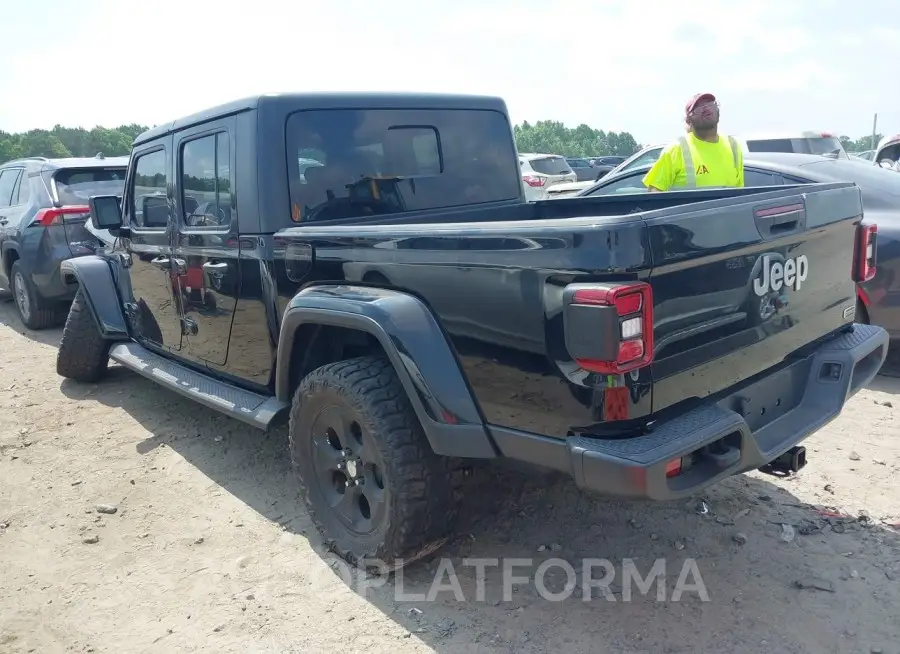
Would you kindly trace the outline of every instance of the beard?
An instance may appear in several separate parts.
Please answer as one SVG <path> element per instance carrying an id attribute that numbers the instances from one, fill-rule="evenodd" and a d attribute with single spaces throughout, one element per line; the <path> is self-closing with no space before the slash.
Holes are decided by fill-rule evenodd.
<path id="1" fill-rule="evenodd" d="M 693 120 L 692 125 L 695 130 L 700 130 L 702 131 L 709 130 L 716 127 L 718 124 L 718 118 L 714 117 L 706 119 L 698 118 Z"/>

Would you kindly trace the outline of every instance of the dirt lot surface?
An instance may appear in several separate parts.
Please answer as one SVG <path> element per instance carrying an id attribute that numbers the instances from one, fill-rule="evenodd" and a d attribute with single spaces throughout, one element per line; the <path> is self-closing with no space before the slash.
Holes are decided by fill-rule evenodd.
<path id="1" fill-rule="evenodd" d="M 457 539 L 436 556 L 383 586 L 362 587 L 320 544 L 297 498 L 282 430 L 265 435 L 184 400 L 118 367 L 99 385 L 76 385 L 55 375 L 55 347 L 60 331 L 25 333 L 10 304 L 1 303 L 0 314 L 0 652 L 431 652 L 876 652 L 900 652 L 900 396 L 900 380 L 882 376 L 852 400 L 841 417 L 807 441 L 810 464 L 798 476 L 782 479 L 755 473 L 727 481 L 700 498 L 668 504 L 616 501 L 581 495 L 568 480 L 480 470 L 473 476 Z M 605 559 L 615 574 L 610 596 L 583 600 L 583 559 Z M 644 592 L 625 578 L 626 560 L 647 580 L 657 558 L 665 563 L 665 584 Z M 559 565 L 542 574 L 539 563 L 556 558 L 573 565 L 577 587 L 567 599 L 552 602 L 545 596 L 562 588 L 567 576 Z M 481 595 L 470 558 L 491 558 Z M 524 579 L 505 594 L 501 574 L 505 563 Z M 683 570 L 697 570 L 682 581 L 698 583 L 709 596 L 676 583 Z M 446 568 L 452 565 L 461 596 L 455 590 Z M 435 578 L 445 589 L 428 599 Z"/>

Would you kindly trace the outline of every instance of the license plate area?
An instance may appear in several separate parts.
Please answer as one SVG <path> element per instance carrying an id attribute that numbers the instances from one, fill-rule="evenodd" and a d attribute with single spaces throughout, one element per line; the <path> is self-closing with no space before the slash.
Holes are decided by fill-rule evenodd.
<path id="1" fill-rule="evenodd" d="M 809 379 L 811 360 L 800 360 L 771 375 L 767 376 L 732 395 L 724 401 L 726 407 L 740 414 L 753 432 L 762 428 L 793 410 L 801 403 Z"/>

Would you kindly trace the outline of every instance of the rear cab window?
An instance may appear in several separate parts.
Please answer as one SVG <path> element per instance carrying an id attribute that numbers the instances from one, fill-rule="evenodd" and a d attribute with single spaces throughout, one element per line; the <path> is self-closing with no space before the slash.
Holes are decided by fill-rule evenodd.
<path id="1" fill-rule="evenodd" d="M 286 124 L 286 136 L 292 220 L 296 223 L 315 221 L 368 217 L 518 199 L 522 193 L 518 169 L 512 164 L 517 158 L 508 121 L 502 113 L 486 110 L 453 110 L 331 109 L 298 111 L 290 115 Z"/>
<path id="2" fill-rule="evenodd" d="M 98 195 L 123 195 L 126 171 L 126 167 L 104 168 L 70 168 L 57 170 L 52 177 L 58 199 L 62 205 L 87 205 L 90 197 Z"/>

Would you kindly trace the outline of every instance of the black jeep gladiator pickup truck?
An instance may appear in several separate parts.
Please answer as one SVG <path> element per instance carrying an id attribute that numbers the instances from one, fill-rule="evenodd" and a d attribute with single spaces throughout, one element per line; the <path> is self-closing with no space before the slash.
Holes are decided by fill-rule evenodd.
<path id="1" fill-rule="evenodd" d="M 381 94 L 282 94 L 242 100 L 154 128 L 134 140 L 123 197 L 93 197 L 90 204 L 93 228 L 114 234 L 115 246 L 64 263 L 64 273 L 80 285 L 59 346 L 57 370 L 64 377 L 94 383 L 113 360 L 182 395 L 262 429 L 287 419 L 291 455 L 314 520 L 331 548 L 353 563 L 372 558 L 392 567 L 436 550 L 452 532 L 459 463 L 474 459 L 511 460 L 569 474 L 581 488 L 605 494 L 662 500 L 683 497 L 728 476 L 767 466 L 798 470 L 806 461 L 800 442 L 839 414 L 848 398 L 875 377 L 887 354 L 888 336 L 882 328 L 854 323 L 855 284 L 874 275 L 875 226 L 862 226 L 861 190 L 849 183 L 640 194 L 527 203 L 524 197 L 510 121 L 503 100 L 489 97 Z"/>

